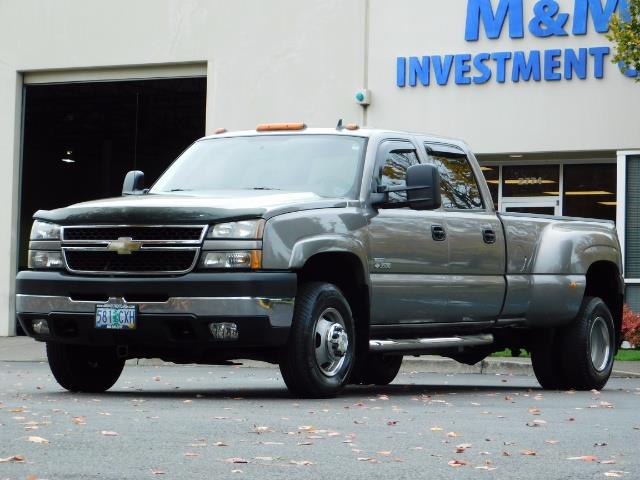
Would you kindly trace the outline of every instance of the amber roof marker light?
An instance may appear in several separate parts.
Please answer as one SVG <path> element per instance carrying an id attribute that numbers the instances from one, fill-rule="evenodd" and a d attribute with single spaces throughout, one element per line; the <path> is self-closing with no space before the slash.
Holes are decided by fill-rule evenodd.
<path id="1" fill-rule="evenodd" d="M 265 124 L 260 124 L 256 127 L 256 131 L 261 132 L 277 131 L 296 130 L 302 130 L 306 128 L 306 124 L 302 123 L 267 123 Z"/>

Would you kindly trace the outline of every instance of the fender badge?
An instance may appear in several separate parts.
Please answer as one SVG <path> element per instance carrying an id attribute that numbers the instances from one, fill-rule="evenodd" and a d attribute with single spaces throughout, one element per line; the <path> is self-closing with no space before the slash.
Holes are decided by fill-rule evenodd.
<path id="1" fill-rule="evenodd" d="M 107 247 L 107 251 L 115 251 L 118 255 L 122 255 L 131 254 L 132 252 L 140 250 L 142 246 L 142 242 L 135 241 L 130 237 L 119 237 L 118 240 L 110 242 Z"/>
<path id="2" fill-rule="evenodd" d="M 570 282 L 569 287 L 570 288 L 574 289 L 577 288 L 577 283 L 575 282 Z"/>

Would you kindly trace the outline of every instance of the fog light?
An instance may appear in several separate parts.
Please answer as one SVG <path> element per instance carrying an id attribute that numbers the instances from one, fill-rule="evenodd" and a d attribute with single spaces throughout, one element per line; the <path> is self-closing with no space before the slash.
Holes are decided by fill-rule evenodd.
<path id="1" fill-rule="evenodd" d="M 33 331 L 37 334 L 42 335 L 46 335 L 50 334 L 49 325 L 48 326 L 48 321 L 44 319 L 36 319 L 32 321 L 32 325 Z"/>
<path id="2" fill-rule="evenodd" d="M 236 323 L 228 322 L 223 322 L 219 323 L 211 323 L 209 326 L 212 335 L 215 339 L 229 341 L 238 339 L 238 329 Z"/>

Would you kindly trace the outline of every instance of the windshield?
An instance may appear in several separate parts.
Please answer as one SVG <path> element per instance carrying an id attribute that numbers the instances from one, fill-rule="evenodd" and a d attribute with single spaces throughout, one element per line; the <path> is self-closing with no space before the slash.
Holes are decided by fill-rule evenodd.
<path id="1" fill-rule="evenodd" d="M 195 143 L 176 160 L 152 187 L 150 193 L 227 190 L 236 189 L 275 190 L 311 192 L 324 197 L 345 197 L 354 198 L 358 190 L 358 174 L 363 157 L 366 139 L 362 137 L 335 135 L 263 135 L 265 136 L 233 137 L 201 140 Z"/>

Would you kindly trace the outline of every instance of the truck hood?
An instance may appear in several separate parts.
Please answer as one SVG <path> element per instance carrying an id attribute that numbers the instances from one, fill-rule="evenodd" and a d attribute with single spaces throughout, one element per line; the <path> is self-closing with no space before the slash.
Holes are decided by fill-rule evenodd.
<path id="1" fill-rule="evenodd" d="M 154 194 L 119 197 L 80 203 L 67 207 L 49 211 L 40 210 L 34 214 L 34 218 L 63 225 L 100 224 L 193 224 L 207 223 L 223 220 L 235 220 L 253 218 L 267 218 L 289 212 L 323 208 L 334 208 L 347 206 L 349 200 L 341 199 L 328 199 L 309 192 L 258 191 L 248 190 L 225 190 L 217 192 L 209 192 L 205 195 L 186 192 L 175 194 Z"/>

